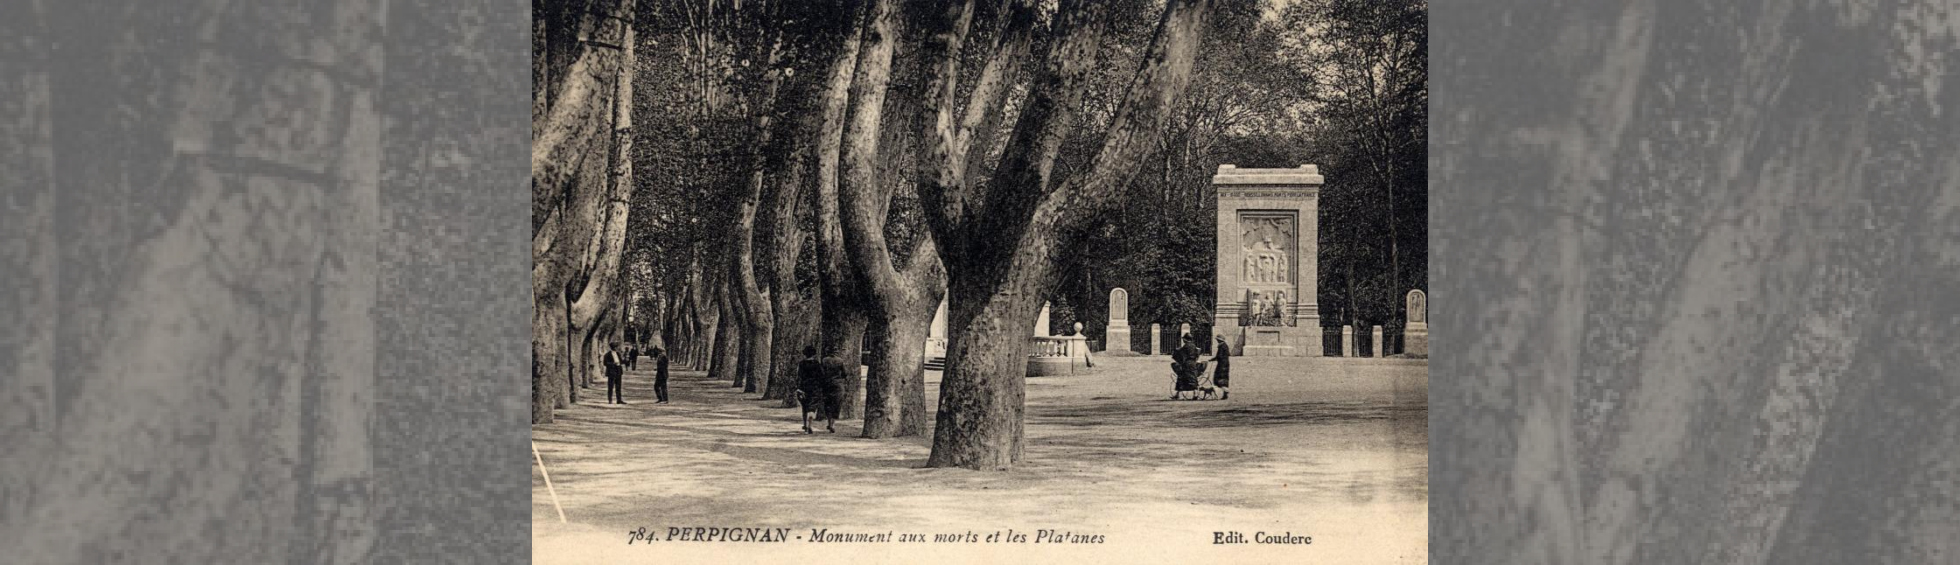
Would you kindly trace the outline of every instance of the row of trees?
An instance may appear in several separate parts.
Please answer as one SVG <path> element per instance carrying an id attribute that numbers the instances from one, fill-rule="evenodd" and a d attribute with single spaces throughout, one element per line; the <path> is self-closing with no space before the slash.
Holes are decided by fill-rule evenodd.
<path id="1" fill-rule="evenodd" d="M 934 434 L 929 466 L 1005 469 L 1021 458 L 1025 337 L 1044 298 L 1060 297 L 1089 262 L 1081 251 L 1153 220 L 1124 205 L 1153 194 L 1182 203 L 1160 214 L 1199 214 L 1211 199 L 1190 191 L 1191 165 L 1282 139 L 1261 154 L 1276 161 L 1305 162 L 1322 133 L 1336 131 L 1325 110 L 1348 102 L 1312 96 L 1326 15 L 1356 12 L 1339 1 L 1274 6 L 1257 0 L 1113 0 L 906 2 L 896 0 L 635 2 L 631 0 L 577 0 L 534 5 L 534 230 L 536 322 L 533 422 L 547 422 L 591 380 L 602 344 L 621 337 L 666 344 L 677 361 L 767 399 L 791 403 L 796 359 L 806 344 L 869 370 L 848 385 L 847 417 L 863 417 L 866 438 Z M 928 421 L 921 349 L 940 298 L 949 297 L 947 362 L 935 421 Z M 1171 291 L 1209 296 L 1209 252 L 1179 270 L 1203 261 L 1206 275 Z M 1147 259 L 1162 250 L 1145 245 L 1102 257 Z M 1186 222 L 1185 241 L 1209 236 L 1209 211 L 1202 223 Z M 1381 184 L 1396 184 L 1392 164 Z"/>

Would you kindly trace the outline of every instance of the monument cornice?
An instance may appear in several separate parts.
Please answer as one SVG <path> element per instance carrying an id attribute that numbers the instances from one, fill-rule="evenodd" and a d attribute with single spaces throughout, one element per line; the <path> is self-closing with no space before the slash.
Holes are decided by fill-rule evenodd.
<path id="1" fill-rule="evenodd" d="M 1274 188 L 1291 186 L 1300 188 L 1295 190 L 1313 190 L 1324 182 L 1324 177 L 1320 175 L 1316 165 L 1302 165 L 1296 168 L 1274 169 L 1239 168 L 1234 165 L 1226 164 L 1219 166 L 1211 181 L 1213 185 L 1241 186 Z"/>
<path id="2" fill-rule="evenodd" d="M 1216 188 L 1217 197 L 1222 198 L 1244 199 L 1261 198 L 1287 198 L 1318 197 L 1319 187 L 1291 187 L 1275 185 L 1249 185 L 1229 187 L 1221 186 Z"/>

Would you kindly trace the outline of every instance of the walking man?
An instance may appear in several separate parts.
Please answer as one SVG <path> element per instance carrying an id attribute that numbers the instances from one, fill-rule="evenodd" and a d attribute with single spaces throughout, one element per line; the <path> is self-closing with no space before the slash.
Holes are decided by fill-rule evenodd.
<path id="1" fill-rule="evenodd" d="M 668 358 L 662 348 L 656 346 L 651 350 L 652 358 L 655 363 L 656 370 L 655 389 L 657 397 L 657 404 L 668 404 Z"/>
<path id="2" fill-rule="evenodd" d="M 623 378 L 624 360 L 620 350 L 620 342 L 614 341 L 609 343 L 609 348 L 603 359 L 608 391 L 608 403 L 626 404 L 623 398 Z"/>

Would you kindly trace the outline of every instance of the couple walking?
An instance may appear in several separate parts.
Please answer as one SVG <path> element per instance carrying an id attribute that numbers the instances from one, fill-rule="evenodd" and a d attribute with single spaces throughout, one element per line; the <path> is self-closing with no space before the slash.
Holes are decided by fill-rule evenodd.
<path id="1" fill-rule="evenodd" d="M 816 346 L 806 346 L 803 351 L 804 359 L 800 361 L 798 368 L 798 389 L 796 394 L 802 408 L 803 430 L 807 434 L 812 434 L 811 421 L 813 414 L 825 421 L 827 432 L 835 433 L 834 423 L 840 413 L 844 395 L 843 384 L 846 377 L 843 362 L 835 356 L 818 359 Z"/>
<path id="2" fill-rule="evenodd" d="M 637 351 L 631 350 L 622 353 L 620 342 L 614 341 L 609 343 L 609 348 L 603 359 L 605 373 L 607 381 L 608 403 L 626 404 L 623 395 L 623 373 L 625 369 L 636 365 Z M 656 361 L 655 391 L 657 396 L 657 404 L 668 404 L 668 358 L 661 348 L 655 347 L 647 355 Z"/>
<path id="3" fill-rule="evenodd" d="M 1202 388 L 1206 388 L 1202 383 L 1207 362 L 1215 367 L 1210 385 L 1220 394 L 1220 399 L 1229 399 L 1230 345 L 1223 338 L 1215 338 L 1216 354 L 1208 360 L 1200 359 L 1200 354 L 1190 336 L 1186 335 L 1182 338 L 1180 346 L 1172 352 L 1172 365 L 1176 379 L 1172 399 L 1184 399 L 1187 392 L 1195 399 Z"/>

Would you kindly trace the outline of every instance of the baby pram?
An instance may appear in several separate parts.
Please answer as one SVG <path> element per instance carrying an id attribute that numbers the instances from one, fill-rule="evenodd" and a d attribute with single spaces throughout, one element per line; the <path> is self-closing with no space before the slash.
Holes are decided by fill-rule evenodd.
<path id="1" fill-rule="evenodd" d="M 1206 371 L 1207 363 L 1194 360 L 1188 361 L 1173 361 L 1172 366 L 1175 376 L 1174 397 L 1179 396 L 1186 392 L 1197 392 L 1201 387 L 1210 386 L 1210 377 Z"/>

